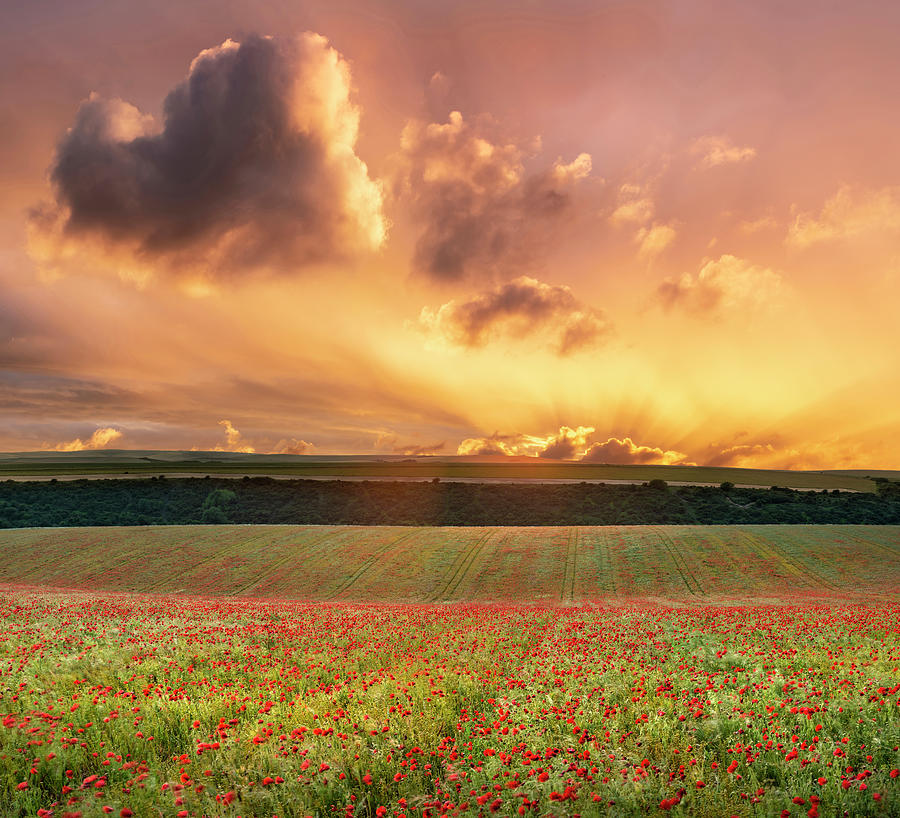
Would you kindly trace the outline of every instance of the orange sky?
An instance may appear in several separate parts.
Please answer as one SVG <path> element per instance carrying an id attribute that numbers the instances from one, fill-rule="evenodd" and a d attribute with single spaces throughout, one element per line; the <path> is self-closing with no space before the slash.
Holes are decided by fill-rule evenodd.
<path id="1" fill-rule="evenodd" d="M 900 9 L 893 3 L 595 2 L 186 2 L 41 2 L 0 9 L 0 449 L 189 448 L 324 453 L 508 453 L 610 462 L 685 463 L 794 468 L 900 468 L 900 108 L 893 104 L 900 76 L 896 38 Z"/>

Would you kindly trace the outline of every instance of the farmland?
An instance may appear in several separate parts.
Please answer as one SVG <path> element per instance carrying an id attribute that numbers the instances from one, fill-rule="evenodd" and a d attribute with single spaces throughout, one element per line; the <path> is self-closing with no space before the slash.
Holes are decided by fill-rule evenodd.
<path id="1" fill-rule="evenodd" d="M 900 815 L 900 604 L 900 528 L 888 526 L 347 527 L 218 525 L 41 529 L 0 531 L 0 816 L 103 816 L 345 818 L 682 815 L 799 818 Z"/>
<path id="2" fill-rule="evenodd" d="M 689 601 L 888 598 L 900 584 L 900 526 L 644 526 L 492 527 L 314 526 L 161 526 L 153 527 L 33 529 L 1 532 L 0 583 L 166 594 L 178 593 L 345 602 L 361 601 L 402 602 L 502 601 L 568 604 L 580 601 L 639 598 Z"/>
<path id="3" fill-rule="evenodd" d="M 900 813 L 900 699 L 900 608 L 896 605 L 672 607 L 642 604 L 607 607 L 347 605 L 151 597 L 17 590 L 0 598 L 0 815 L 13 816 L 332 816 L 537 815 L 874 816 Z"/>
<path id="4" fill-rule="evenodd" d="M 271 455 L 224 452 L 103 451 L 10 453 L 0 454 L 0 478 L 122 477 L 169 475 L 268 476 L 300 479 L 305 478 L 357 479 L 480 480 L 551 482 L 563 480 L 638 483 L 659 479 L 676 483 L 717 485 L 726 481 L 743 486 L 769 487 L 773 485 L 804 489 L 874 492 L 874 476 L 897 480 L 900 476 L 896 471 L 879 472 L 801 471 L 720 467 L 610 464 L 544 460 L 539 458 L 508 458 L 492 459 L 445 456 L 417 458 L 391 457 L 324 457 L 304 455 Z"/>

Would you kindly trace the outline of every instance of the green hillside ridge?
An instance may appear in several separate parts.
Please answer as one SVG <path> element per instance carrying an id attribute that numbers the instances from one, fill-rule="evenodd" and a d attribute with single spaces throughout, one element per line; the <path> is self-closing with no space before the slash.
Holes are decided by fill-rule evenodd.
<path id="1" fill-rule="evenodd" d="M 279 455 L 224 452 L 104 450 L 100 451 L 0 453 L 0 478 L 82 475 L 233 474 L 308 477 L 346 477 L 444 479 L 570 480 L 643 481 L 662 479 L 675 483 L 733 484 L 767 487 L 773 485 L 810 489 L 836 489 L 873 492 L 876 484 L 869 477 L 900 479 L 900 472 L 880 470 L 828 471 L 794 471 L 694 466 L 622 465 L 543 460 L 536 458 L 504 458 L 437 456 L 411 458 L 398 455 L 343 455 L 339 456 Z"/>

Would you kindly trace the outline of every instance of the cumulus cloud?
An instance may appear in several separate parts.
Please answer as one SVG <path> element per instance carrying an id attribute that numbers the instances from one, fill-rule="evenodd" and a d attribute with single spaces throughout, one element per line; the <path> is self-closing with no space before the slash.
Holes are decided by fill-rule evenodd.
<path id="1" fill-rule="evenodd" d="M 584 451 L 590 437 L 595 431 L 594 427 L 585 427 L 579 426 L 574 429 L 567 426 L 562 426 L 558 434 L 550 438 L 542 450 L 538 453 L 539 457 L 551 459 L 572 459 L 580 452 Z"/>
<path id="2" fill-rule="evenodd" d="M 567 286 L 547 284 L 526 276 L 522 276 L 461 303 L 451 300 L 436 310 L 424 307 L 419 318 L 419 327 L 429 335 L 450 345 L 471 348 L 482 347 L 494 338 L 503 337 L 518 339 L 540 335 L 550 338 L 553 348 L 558 355 L 565 356 L 599 343 L 609 335 L 611 327 L 602 312 L 580 302 Z"/>
<path id="3" fill-rule="evenodd" d="M 655 210 L 653 199 L 646 195 L 641 187 L 637 185 L 627 183 L 620 186 L 617 206 L 609 218 L 614 224 L 619 225 L 632 223 L 643 226 L 652 220 Z"/>
<path id="4" fill-rule="evenodd" d="M 555 435 L 544 437 L 519 433 L 503 434 L 496 432 L 488 437 L 482 437 L 468 438 L 462 441 L 457 450 L 457 455 L 485 455 L 528 456 L 536 457 L 545 450 L 550 442 L 555 439 Z M 560 434 L 565 427 L 561 427 Z"/>
<path id="5" fill-rule="evenodd" d="M 696 314 L 739 309 L 763 309 L 779 302 L 784 286 L 781 276 L 773 270 L 755 265 L 748 261 L 726 254 L 715 260 L 708 261 L 695 276 L 685 272 L 680 278 L 667 278 L 657 288 L 655 296 L 664 309 L 680 309 Z"/>
<path id="6" fill-rule="evenodd" d="M 680 452 L 636 444 L 629 436 L 623 439 L 611 437 L 602 442 L 591 442 L 595 432 L 595 427 L 577 427 L 561 426 L 558 432 L 544 437 L 519 433 L 509 434 L 495 433 L 488 437 L 467 438 L 458 447 L 457 455 L 488 455 L 527 456 L 551 459 L 576 460 L 589 463 L 630 464 L 689 465 L 687 455 Z"/>
<path id="7" fill-rule="evenodd" d="M 307 33 L 291 38 L 251 36 L 202 51 L 191 64 L 187 78 L 172 89 L 165 100 L 162 124 L 124 100 L 91 95 L 80 107 L 72 126 L 59 142 L 50 172 L 55 201 L 33 209 L 30 252 L 48 268 L 62 267 L 81 252 L 110 257 L 130 276 L 141 280 L 159 269 L 200 279 L 258 270 L 293 272 L 306 265 L 343 258 L 348 253 L 381 247 L 388 227 L 382 211 L 382 190 L 355 152 L 360 114 L 351 97 L 350 67 L 321 35 Z"/>
<path id="8" fill-rule="evenodd" d="M 315 448 L 313 444 L 301 439 L 293 438 L 281 438 L 272 449 L 271 453 L 276 454 L 284 454 L 301 455 L 307 453 L 312 449 Z"/>
<path id="9" fill-rule="evenodd" d="M 256 451 L 254 447 L 246 442 L 239 430 L 234 427 L 230 420 L 224 419 L 217 422 L 223 427 L 226 440 L 225 444 L 217 444 L 212 451 L 222 451 L 242 453 L 252 453 Z"/>
<path id="10" fill-rule="evenodd" d="M 648 228 L 640 228 L 636 236 L 636 240 L 639 244 L 638 257 L 651 260 L 657 256 L 676 239 L 676 231 L 671 225 L 655 224 Z"/>
<path id="11" fill-rule="evenodd" d="M 638 258 L 651 261 L 664 251 L 676 238 L 677 232 L 675 225 L 654 221 L 655 205 L 646 187 L 635 183 L 624 183 L 619 188 L 616 208 L 609 217 L 609 222 L 618 227 L 630 227 L 634 229 L 634 240 L 638 247 Z"/>
<path id="12" fill-rule="evenodd" d="M 852 238 L 865 234 L 897 234 L 900 230 L 900 187 L 888 187 L 878 190 L 855 190 L 848 186 L 843 186 L 826 202 L 818 216 L 811 213 L 798 213 L 785 238 L 788 245 L 801 248 L 824 242 Z"/>
<path id="13" fill-rule="evenodd" d="M 65 442 L 61 442 L 53 446 L 54 450 L 66 452 L 101 449 L 105 448 L 111 443 L 122 437 L 122 432 L 114 427 L 97 428 L 87 440 L 76 438 L 70 441 Z"/>
<path id="14" fill-rule="evenodd" d="M 722 165 L 744 162 L 753 159 L 757 153 L 754 148 L 747 146 L 742 147 L 734 145 L 726 136 L 706 136 L 695 140 L 691 147 L 691 152 L 699 157 L 698 168 L 707 169 Z"/>
<path id="15" fill-rule="evenodd" d="M 574 187 L 591 173 L 591 155 L 583 153 L 567 164 L 558 158 L 550 168 L 538 173 L 526 173 L 523 163 L 525 152 L 516 144 L 488 140 L 457 111 L 452 111 L 446 124 L 409 121 L 402 133 L 397 190 L 421 228 L 414 252 L 414 265 L 418 271 L 439 280 L 454 281 L 476 274 L 489 276 L 529 262 L 549 238 L 551 230 L 570 209 Z"/>
<path id="16" fill-rule="evenodd" d="M 585 462 L 616 464 L 688 465 L 687 455 L 680 452 L 637 444 L 629 436 L 622 439 L 612 437 L 601 443 L 595 443 L 589 447 L 580 459 Z"/>
<path id="17" fill-rule="evenodd" d="M 486 437 L 465 438 L 459 445 L 457 449 L 457 455 L 463 456 L 482 455 L 500 455 L 513 456 L 519 453 L 519 446 L 525 437 L 521 435 L 505 435 L 495 432 L 492 436 Z"/>

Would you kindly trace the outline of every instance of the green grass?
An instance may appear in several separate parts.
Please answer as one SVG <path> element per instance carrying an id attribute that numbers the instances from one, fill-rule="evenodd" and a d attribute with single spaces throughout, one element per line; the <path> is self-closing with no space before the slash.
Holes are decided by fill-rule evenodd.
<path id="1" fill-rule="evenodd" d="M 174 526 L 29 529 L 0 531 L 0 583 L 116 591 L 282 598 L 321 601 L 443 602 L 448 601 L 518 601 L 567 605 L 588 600 L 650 598 L 708 603 L 723 599 L 747 600 L 846 599 L 884 597 L 900 586 L 900 526 L 789 526 L 428 527 L 263 525 L 259 526 Z"/>

